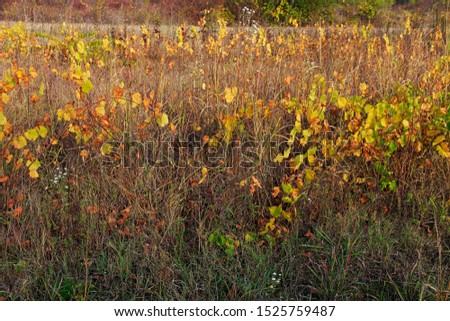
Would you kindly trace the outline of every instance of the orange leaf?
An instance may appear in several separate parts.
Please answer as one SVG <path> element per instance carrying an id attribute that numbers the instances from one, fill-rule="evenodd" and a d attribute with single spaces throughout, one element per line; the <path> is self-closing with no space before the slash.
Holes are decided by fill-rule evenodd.
<path id="1" fill-rule="evenodd" d="M 254 184 L 251 184 L 249 187 L 249 191 L 251 195 L 254 195 L 255 191 L 255 187 Z"/>
<path id="2" fill-rule="evenodd" d="M 273 188 L 272 196 L 274 197 L 274 198 L 278 196 L 280 192 L 280 187 L 277 186 Z"/>
<path id="3" fill-rule="evenodd" d="M 14 205 L 14 199 L 9 199 L 7 202 L 7 207 L 8 209 L 12 209 L 12 208 Z"/>
<path id="4" fill-rule="evenodd" d="M 37 94 L 35 93 L 34 92 L 30 98 L 30 101 L 34 104 L 36 104 L 39 100 L 39 98 Z"/>
<path id="5" fill-rule="evenodd" d="M 83 149 L 80 153 L 81 158 L 82 156 L 83 161 L 84 161 L 88 158 L 89 154 L 89 152 L 85 149 Z"/>
<path id="6" fill-rule="evenodd" d="M 309 230 L 308 230 L 305 235 L 305 237 L 310 238 L 314 237 L 314 234 Z"/>
<path id="7" fill-rule="evenodd" d="M 0 177 L 0 183 L 2 183 L 8 181 L 9 177 L 7 176 L 2 176 L 4 177 Z"/>
<path id="8" fill-rule="evenodd" d="M 261 184 L 258 179 L 254 176 L 250 177 L 252 178 L 253 184 L 256 186 L 254 187 L 262 188 Z"/>
<path id="9" fill-rule="evenodd" d="M 87 209 L 87 213 L 89 214 L 93 214 L 98 212 L 98 207 L 96 206 L 88 206 Z"/>
<path id="10" fill-rule="evenodd" d="M 29 171 L 29 176 L 34 179 L 36 179 L 40 176 L 39 175 L 36 169 L 33 169 Z"/>
<path id="11" fill-rule="evenodd" d="M 130 214 L 132 206 L 129 206 L 122 211 L 123 219 L 125 219 L 125 220 L 129 218 L 131 216 L 131 212 Z"/>
<path id="12" fill-rule="evenodd" d="M 114 89 L 114 90 L 113 94 L 115 99 L 118 99 L 122 97 L 123 95 L 123 91 L 121 87 L 117 86 Z"/>
<path id="13" fill-rule="evenodd" d="M 13 212 L 13 217 L 18 218 L 23 212 L 23 208 L 21 207 L 16 208 Z"/>

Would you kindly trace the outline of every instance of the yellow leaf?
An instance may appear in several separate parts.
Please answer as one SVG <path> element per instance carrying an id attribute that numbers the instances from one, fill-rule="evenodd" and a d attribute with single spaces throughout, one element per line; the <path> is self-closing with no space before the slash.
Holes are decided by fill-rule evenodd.
<path id="1" fill-rule="evenodd" d="M 447 158 L 450 158 L 450 151 L 449 144 L 446 142 L 444 142 L 442 143 L 436 147 L 437 150 L 439 154 L 440 155 Z"/>
<path id="2" fill-rule="evenodd" d="M 7 104 L 9 101 L 9 97 L 6 93 L 2 93 L 1 98 L 1 99 L 3 103 L 3 104 Z"/>
<path id="3" fill-rule="evenodd" d="M 30 66 L 29 71 L 30 75 L 32 78 L 36 78 L 37 77 L 37 73 L 34 67 L 32 66 Z"/>
<path id="4" fill-rule="evenodd" d="M 7 120 L 5 116 L 1 110 L 0 113 L 0 126 L 2 126 L 6 124 Z"/>
<path id="5" fill-rule="evenodd" d="M 357 179 L 356 177 L 356 183 L 358 184 L 362 184 L 366 182 L 366 178 L 362 177 L 358 177 Z"/>
<path id="6" fill-rule="evenodd" d="M 141 104 L 142 102 L 142 97 L 140 93 L 139 92 L 135 92 L 137 93 L 132 94 L 132 108 L 134 108 Z"/>
<path id="7" fill-rule="evenodd" d="M 433 146 L 435 146 L 439 144 L 445 140 L 445 135 L 441 135 L 437 137 L 433 142 Z"/>
<path id="8" fill-rule="evenodd" d="M 112 145 L 108 143 L 104 143 L 101 147 L 101 149 L 100 150 L 102 155 L 108 155 L 113 151 L 113 147 Z"/>
<path id="9" fill-rule="evenodd" d="M 278 154 L 274 160 L 274 162 L 279 162 L 280 164 L 283 160 L 288 158 L 290 154 L 291 150 L 291 148 L 289 148 L 285 150 L 283 154 Z"/>
<path id="10" fill-rule="evenodd" d="M 225 101 L 229 104 L 234 100 L 237 95 L 238 91 L 237 87 L 230 88 L 226 87 L 228 88 L 225 88 L 224 97 L 225 97 Z"/>
<path id="11" fill-rule="evenodd" d="M 409 121 L 405 119 L 402 121 L 402 123 L 405 128 L 409 128 Z"/>
<path id="12" fill-rule="evenodd" d="M 81 54 L 83 54 L 85 51 L 85 45 L 83 41 L 81 40 L 77 43 L 76 48 L 77 46 L 77 51 Z"/>
<path id="13" fill-rule="evenodd" d="M 343 180 L 346 182 L 350 181 L 349 180 L 349 174 L 348 173 L 344 173 L 343 176 Z"/>
<path id="14" fill-rule="evenodd" d="M 45 84 L 43 83 L 41 83 L 39 91 L 39 95 L 43 96 L 45 93 Z"/>
<path id="15" fill-rule="evenodd" d="M 101 101 L 99 105 L 95 108 L 96 114 L 99 116 L 104 116 L 106 112 L 105 109 L 106 102 L 105 101 Z"/>
<path id="16" fill-rule="evenodd" d="M 368 92 L 368 87 L 366 83 L 361 83 L 359 87 L 360 90 L 363 95 L 366 95 Z"/>
<path id="17" fill-rule="evenodd" d="M 164 113 L 162 113 L 156 120 L 158 125 L 161 127 L 163 127 L 167 126 L 169 122 L 168 115 Z"/>
<path id="18" fill-rule="evenodd" d="M 14 138 L 12 142 L 13 146 L 17 149 L 21 149 L 27 145 L 27 141 L 25 137 L 24 136 L 21 136 Z"/>
<path id="19" fill-rule="evenodd" d="M 39 175 L 36 169 L 31 170 L 29 172 L 29 176 L 34 179 L 36 179 L 40 176 Z"/>
<path id="20" fill-rule="evenodd" d="M 342 97 L 341 96 L 338 100 L 338 104 L 337 104 L 339 108 L 345 108 L 347 104 L 347 102 L 346 98 Z"/>
<path id="21" fill-rule="evenodd" d="M 206 178 L 208 174 L 208 169 L 206 167 L 202 167 L 201 173 L 202 171 L 202 177 L 198 183 L 199 186 Z"/>
<path id="22" fill-rule="evenodd" d="M 263 231 L 259 232 L 259 235 L 266 235 L 269 231 L 273 231 L 274 228 L 275 230 L 275 218 L 272 217 L 268 223 L 267 222 Z"/>
<path id="23" fill-rule="evenodd" d="M 418 141 L 415 148 L 416 152 L 421 152 L 421 151 L 423 147 L 423 143 L 419 141 Z"/>
<path id="24" fill-rule="evenodd" d="M 281 154 L 279 154 L 275 157 L 274 162 L 276 162 L 281 163 L 284 159 L 283 155 Z"/>

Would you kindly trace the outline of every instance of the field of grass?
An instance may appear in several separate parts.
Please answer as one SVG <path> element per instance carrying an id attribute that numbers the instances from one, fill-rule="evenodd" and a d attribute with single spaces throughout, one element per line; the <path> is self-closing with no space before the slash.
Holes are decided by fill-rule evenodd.
<path id="1" fill-rule="evenodd" d="M 89 31 L 64 24 L 47 30 L 21 25 L 0 25 L 0 213 L 0 299 L 5 300 L 450 300 L 450 95 L 450 49 L 446 29 L 414 29 L 407 22 L 402 30 L 388 31 L 369 26 L 296 28 L 228 28 L 220 21 L 215 29 L 200 21 L 198 25 L 174 27 L 172 33 L 146 26 L 136 29 L 100 28 Z"/>

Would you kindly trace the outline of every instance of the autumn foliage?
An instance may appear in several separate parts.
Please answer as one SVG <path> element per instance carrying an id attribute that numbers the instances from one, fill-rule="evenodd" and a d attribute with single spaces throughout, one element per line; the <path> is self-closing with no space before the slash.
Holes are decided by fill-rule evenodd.
<path id="1" fill-rule="evenodd" d="M 227 28 L 225 21 L 219 20 L 216 29 L 207 28 L 205 18 L 195 26 L 183 25 L 167 31 L 147 27 L 94 31 L 84 31 L 63 23 L 57 34 L 31 30 L 19 23 L 11 27 L 0 26 L 0 82 L 1 210 L 6 244 L 9 249 L 36 247 L 46 257 L 52 257 L 52 239 L 60 237 L 78 242 L 88 236 L 94 253 L 107 236 L 141 240 L 145 255 L 157 255 L 152 246 L 171 246 L 176 243 L 182 230 L 189 248 L 215 246 L 228 257 L 239 256 L 243 243 L 268 247 L 280 245 L 301 227 L 309 240 L 315 232 L 307 227 L 332 212 L 332 220 L 342 221 L 344 216 L 361 208 L 374 222 L 380 217 L 421 217 L 420 205 L 428 199 L 450 206 L 449 166 L 450 152 L 450 81 L 448 45 L 440 28 L 424 33 L 407 22 L 402 30 L 388 34 L 371 26 L 298 28 L 294 23 L 288 30 Z M 442 222 L 448 222 L 449 216 L 441 215 Z M 86 284 L 84 298 L 88 297 L 89 289 Z"/>

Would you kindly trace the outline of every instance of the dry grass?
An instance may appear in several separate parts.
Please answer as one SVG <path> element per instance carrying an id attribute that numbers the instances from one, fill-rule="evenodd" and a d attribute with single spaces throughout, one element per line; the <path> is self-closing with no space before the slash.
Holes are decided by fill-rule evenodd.
<path id="1" fill-rule="evenodd" d="M 1 142 L 2 150 L 2 190 L 0 295 L 7 299 L 281 299 L 433 299 L 448 300 L 450 230 L 448 213 L 450 164 L 424 136 L 424 149 L 417 152 L 412 142 L 384 159 L 389 175 L 375 169 L 376 155 L 357 157 L 348 130 L 348 120 L 337 108 L 326 89 L 335 89 L 355 107 L 362 95 L 366 105 L 398 99 L 407 105 L 427 98 L 437 111 L 423 119 L 423 133 L 448 112 L 448 46 L 441 30 L 403 30 L 384 36 L 381 29 L 336 27 L 301 29 L 207 29 L 173 28 L 174 33 L 153 28 L 143 33 L 135 29 L 96 30 L 71 28 L 38 26 L 31 31 L 4 27 L 0 30 L 2 44 L 0 72 L 24 70 L 30 82 L 15 80 L 16 88 L 6 91 L 10 100 L 1 108 L 12 127 Z M 284 164 L 272 162 L 277 153 L 283 151 L 297 117 L 287 106 L 292 97 L 306 103 L 319 77 L 325 78 L 326 116 L 331 129 L 322 129 L 316 139 L 348 139 L 336 158 L 310 167 L 316 171 L 316 180 L 305 185 L 298 202 L 282 209 L 298 213 L 292 223 L 279 219 L 270 239 L 259 235 L 254 242 L 245 242 L 246 235 L 262 231 L 271 217 L 268 208 L 282 203 L 272 195 L 273 188 L 289 182 L 294 184 L 292 171 Z M 13 139 L 37 124 L 45 124 L 49 135 L 26 146 L 41 162 L 38 179 L 31 179 L 24 165 L 16 171 L 17 160 L 26 156 L 22 148 L 12 148 Z M 241 166 L 242 150 L 207 167 L 198 146 L 215 139 L 221 147 L 231 141 L 240 146 L 250 141 L 259 143 L 250 155 L 253 166 Z M 187 149 L 180 148 L 180 161 L 169 156 L 167 166 L 157 167 L 142 161 L 145 150 L 134 147 L 151 140 L 156 148 L 152 151 L 164 156 L 165 142 L 186 143 Z M 125 149 L 130 146 L 130 166 L 106 166 L 109 157 L 103 155 L 106 132 Z M 89 78 L 94 86 L 91 92 L 80 94 L 74 66 L 90 71 Z M 72 103 L 78 114 L 67 121 L 58 120 L 58 110 Z M 397 181 L 397 189 L 381 188 L 385 176 Z M 79 126 L 79 133 L 93 136 L 82 144 L 70 124 Z M 162 128 L 155 121 L 162 112 L 168 115 L 169 124 Z M 282 282 L 271 288 L 271 273 L 282 273 Z M 132 93 L 140 93 L 144 101 L 132 109 Z M 211 233 L 231 241 L 233 248 L 216 240 L 211 242 Z M 96 111 L 103 99 L 106 103 L 105 113 Z M 122 82 L 124 103 L 116 96 Z M 275 154 L 269 154 L 270 142 L 277 143 Z M 226 96 L 235 86 L 237 90 L 232 100 Z M 298 136 L 293 148 L 303 149 Z M 29 72 L 31 65 L 37 72 L 35 79 Z M 305 175 L 303 166 L 295 175 Z M 448 142 L 448 127 L 443 132 Z M 85 49 L 76 46 L 82 41 Z"/>

